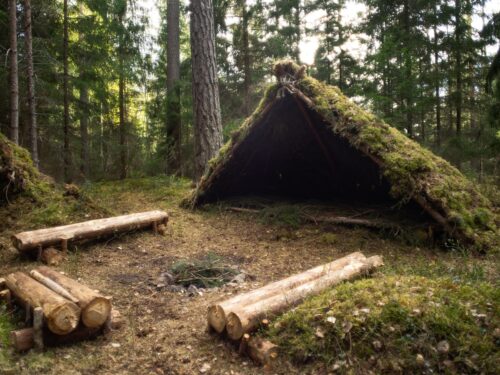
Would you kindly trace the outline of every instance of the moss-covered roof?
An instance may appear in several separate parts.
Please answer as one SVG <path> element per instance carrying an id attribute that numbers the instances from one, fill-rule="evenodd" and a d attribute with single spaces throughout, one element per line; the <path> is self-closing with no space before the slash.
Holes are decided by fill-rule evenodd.
<path id="1" fill-rule="evenodd" d="M 210 190 L 213 181 L 233 154 L 233 150 L 240 144 L 282 93 L 282 87 L 297 96 L 311 109 L 320 115 L 326 122 L 333 133 L 347 140 L 351 145 L 370 158 L 376 163 L 391 186 L 390 194 L 396 199 L 405 202 L 413 200 L 421 206 L 454 238 L 466 244 L 473 244 L 482 249 L 498 246 L 498 235 L 497 220 L 489 202 L 459 170 L 443 159 L 434 154 L 372 114 L 364 110 L 343 95 L 339 88 L 327 85 L 305 75 L 304 70 L 291 61 L 276 63 L 274 70 L 279 82 L 270 86 L 255 112 L 248 118 L 221 149 L 218 156 L 209 163 L 209 167 L 190 200 L 190 205 L 194 207 L 202 201 L 202 197 Z"/>

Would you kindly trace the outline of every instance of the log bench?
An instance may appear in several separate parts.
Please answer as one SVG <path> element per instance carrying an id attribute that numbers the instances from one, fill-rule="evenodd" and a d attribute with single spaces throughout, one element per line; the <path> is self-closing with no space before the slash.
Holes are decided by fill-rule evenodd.
<path id="1" fill-rule="evenodd" d="M 168 214 L 162 210 L 151 211 L 100 219 L 92 220 L 73 224 L 18 233 L 12 236 L 12 243 L 20 253 L 25 253 L 38 250 L 38 257 L 41 258 L 43 248 L 51 246 L 60 246 L 64 254 L 67 250 L 69 242 L 72 242 L 80 240 L 91 239 L 127 231 L 151 227 L 156 232 L 167 224 L 168 220 Z"/>

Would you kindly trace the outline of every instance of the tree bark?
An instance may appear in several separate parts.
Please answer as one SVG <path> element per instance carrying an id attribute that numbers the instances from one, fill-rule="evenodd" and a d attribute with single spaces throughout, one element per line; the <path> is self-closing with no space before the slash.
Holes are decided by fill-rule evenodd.
<path id="1" fill-rule="evenodd" d="M 97 292 L 82 284 L 48 267 L 43 266 L 36 269 L 40 274 L 53 281 L 62 287 L 72 296 L 78 300 L 77 304 L 81 309 L 82 322 L 86 327 L 93 328 L 101 327 L 107 320 L 111 312 L 111 304 L 110 300 L 102 296 Z M 60 291 L 55 291 L 60 294 Z M 65 294 L 64 296 L 69 299 Z"/>
<path id="2" fill-rule="evenodd" d="M 435 85 L 435 98 L 436 120 L 436 144 L 438 147 L 441 146 L 441 139 L 442 135 L 441 126 L 441 119 L 440 86 L 440 81 L 439 76 L 440 72 L 439 67 L 439 57 L 438 42 L 437 25 L 438 21 L 437 16 L 437 2 L 434 7 L 434 19 L 433 23 L 434 41 L 434 51 L 435 75 L 434 79 Z"/>
<path id="3" fill-rule="evenodd" d="M 70 125 L 69 112 L 69 75 L 68 71 L 69 57 L 69 25 L 68 4 L 68 0 L 64 0 L 63 5 L 63 105 L 64 109 L 63 118 L 63 127 L 64 139 L 63 152 L 64 168 L 63 166 L 64 174 L 64 179 L 68 184 L 71 180 L 70 171 L 71 166 L 69 138 L 69 129 Z"/>
<path id="4" fill-rule="evenodd" d="M 363 260 L 367 258 L 360 252 L 356 252 L 327 264 L 321 265 L 303 272 L 269 284 L 263 287 L 234 297 L 221 303 L 209 306 L 208 313 L 208 323 L 217 333 L 222 333 L 225 327 L 228 314 L 244 306 L 263 300 L 297 287 L 298 286 L 319 278 L 336 271 L 347 265 L 352 259 Z"/>
<path id="5" fill-rule="evenodd" d="M 33 309 L 37 307 L 41 307 L 48 327 L 53 333 L 60 335 L 67 334 L 75 330 L 78 325 L 80 317 L 80 308 L 74 303 L 69 301 L 33 279 L 21 272 L 17 272 L 11 274 L 6 277 L 6 284 L 15 298 L 27 308 Z"/>
<path id="6" fill-rule="evenodd" d="M 383 264 L 381 257 L 377 256 L 373 256 L 365 260 L 357 259 L 351 259 L 349 263 L 342 268 L 289 290 L 285 290 L 281 293 L 255 302 L 251 304 L 242 304 L 242 306 L 228 314 L 227 319 L 226 327 L 229 338 L 235 340 L 239 340 L 245 333 L 249 333 L 257 329 L 262 319 L 272 317 L 301 303 L 306 297 L 317 294 L 332 286 L 370 271 Z"/>
<path id="7" fill-rule="evenodd" d="M 84 178 L 88 180 L 89 174 L 89 155 L 88 132 L 89 106 L 88 88 L 85 82 L 82 82 L 82 85 L 80 89 L 80 102 L 81 108 L 80 127 L 81 149 L 81 160 L 80 171 Z M 81 73 L 80 78 L 83 81 L 85 80 L 85 75 Z"/>
<path id="8" fill-rule="evenodd" d="M 456 111 L 456 117 L 455 121 L 456 133 L 457 137 L 461 137 L 462 127 L 462 50 L 461 52 L 462 44 L 462 23 L 461 0 L 455 0 L 455 53 L 456 63 L 455 67 L 456 83 L 456 95 L 455 99 Z"/>
<path id="9" fill-rule="evenodd" d="M 9 26 L 10 52 L 10 138 L 15 144 L 19 144 L 19 96 L 18 73 L 18 62 L 17 39 L 17 9 L 16 0 L 9 0 Z"/>
<path id="10" fill-rule="evenodd" d="M 123 30 L 120 30 L 118 52 L 119 66 L 119 113 L 120 155 L 120 178 L 123 179 L 127 178 L 128 173 L 126 139 L 127 133 L 126 125 L 125 102 L 125 84 L 124 61 L 124 51 Z M 123 26 L 123 14 L 119 14 L 119 24 Z"/>
<path id="11" fill-rule="evenodd" d="M 27 66 L 28 99 L 29 124 L 30 134 L 30 149 L 34 167 L 39 168 L 39 163 L 37 138 L 37 127 L 36 104 L 33 57 L 32 46 L 32 26 L 31 5 L 30 0 L 24 0 L 25 15 L 24 20 L 25 43 Z"/>
<path id="12" fill-rule="evenodd" d="M 250 53 L 249 30 L 249 13 L 247 7 L 246 0 L 241 0 L 242 31 L 242 44 L 244 81 L 244 101 L 245 99 L 244 108 L 245 116 L 249 116 L 251 112 L 251 98 L 250 100 L 251 92 L 252 76 L 251 57 Z"/>
<path id="13" fill-rule="evenodd" d="M 26 252 L 39 247 L 45 247 L 53 245 L 61 244 L 63 240 L 70 241 L 93 238 L 120 232 L 152 226 L 156 223 L 166 223 L 168 220 L 168 215 L 162 211 L 150 211 L 146 212 L 132 214 L 102 219 L 92 220 L 84 222 L 56 227 L 24 232 L 12 236 L 12 241 L 15 247 L 21 252 Z"/>
<path id="14" fill-rule="evenodd" d="M 167 7 L 167 106 L 167 143 L 168 145 L 167 174 L 178 174 L 181 170 L 181 114 L 180 91 L 180 9 L 179 0 L 168 0 Z"/>
<path id="15" fill-rule="evenodd" d="M 215 156 L 222 145 L 222 130 L 215 49 L 215 36 L 212 0 L 200 0 L 191 2 L 191 20 L 190 24 L 191 38 L 192 68 L 192 84 L 194 111 L 195 145 L 195 157 L 194 176 L 197 181 L 204 173 L 209 160 Z"/>

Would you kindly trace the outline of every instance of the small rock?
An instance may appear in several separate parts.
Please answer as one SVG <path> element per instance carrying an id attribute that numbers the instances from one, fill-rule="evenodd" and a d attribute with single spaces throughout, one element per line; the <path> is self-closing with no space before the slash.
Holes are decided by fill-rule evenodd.
<path id="1" fill-rule="evenodd" d="M 360 313 L 361 312 L 365 314 L 369 314 L 371 310 L 368 308 L 364 308 L 360 309 Z"/>
<path id="2" fill-rule="evenodd" d="M 336 318 L 332 316 L 329 317 L 328 318 L 327 316 L 326 321 L 332 324 L 335 324 L 336 322 Z"/>
<path id="3" fill-rule="evenodd" d="M 421 367 L 424 366 L 425 362 L 425 360 L 422 354 L 417 354 L 416 359 L 416 361 L 417 365 Z"/>
<path id="4" fill-rule="evenodd" d="M 179 293 L 185 292 L 185 288 L 183 286 L 177 285 L 169 285 L 168 288 L 168 290 L 172 292 Z"/>
<path id="5" fill-rule="evenodd" d="M 200 373 L 206 373 L 211 369 L 211 365 L 208 363 L 204 363 L 202 367 L 200 369 Z"/>
<path id="6" fill-rule="evenodd" d="M 344 332 L 347 333 L 351 331 L 349 330 L 351 330 L 353 326 L 351 322 L 347 321 L 345 322 L 344 322 L 342 327 Z"/>
<path id="7" fill-rule="evenodd" d="M 377 351 L 380 351 L 381 350 L 383 345 L 382 344 L 379 340 L 374 340 L 372 343 L 373 348 Z"/>
<path id="8" fill-rule="evenodd" d="M 450 349 L 450 345 L 449 344 L 446 340 L 441 340 L 437 345 L 437 349 L 439 353 L 444 354 L 448 353 Z"/>
<path id="9" fill-rule="evenodd" d="M 191 285 L 187 288 L 187 292 L 189 296 L 193 296 L 198 295 L 198 289 L 195 285 Z"/>
<path id="10" fill-rule="evenodd" d="M 241 283 L 244 283 L 247 277 L 248 276 L 244 273 L 241 273 L 237 275 L 229 282 L 239 284 Z"/>
<path id="11" fill-rule="evenodd" d="M 111 347 L 116 348 L 120 348 L 121 346 L 121 344 L 117 343 L 111 343 Z"/>
<path id="12" fill-rule="evenodd" d="M 170 285 L 175 283 L 175 279 L 174 277 L 171 273 L 167 272 L 164 272 L 160 274 L 160 278 L 163 280 L 161 281 L 165 283 L 168 285 Z"/>
<path id="13" fill-rule="evenodd" d="M 500 338 L 500 328 L 496 328 L 493 333 L 493 336 L 498 339 Z"/>
<path id="14" fill-rule="evenodd" d="M 320 338 L 324 338 L 324 332 L 318 327 L 315 332 L 316 337 Z"/>

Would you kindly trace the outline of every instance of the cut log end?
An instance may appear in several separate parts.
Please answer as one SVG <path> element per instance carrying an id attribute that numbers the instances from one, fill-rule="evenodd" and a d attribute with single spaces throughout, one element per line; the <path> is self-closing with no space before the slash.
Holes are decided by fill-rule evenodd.
<path id="1" fill-rule="evenodd" d="M 53 309 L 51 315 L 47 317 L 47 325 L 52 332 L 59 335 L 64 335 L 69 333 L 75 330 L 78 325 L 80 318 L 80 310 L 76 304 L 70 303 L 65 303 L 67 304 L 62 304 Z"/>
<path id="2" fill-rule="evenodd" d="M 237 340 L 241 339 L 241 338 L 245 332 L 244 333 L 243 325 L 240 319 L 237 314 L 236 314 L 232 312 L 228 314 L 226 324 L 227 333 L 229 337 L 233 340 Z"/>
<path id="3" fill-rule="evenodd" d="M 220 305 L 213 305 L 208 308 L 208 322 L 211 327 L 219 334 L 223 332 L 226 325 L 226 318 L 224 310 Z"/>
<path id="4" fill-rule="evenodd" d="M 82 320 L 85 326 L 91 328 L 96 328 L 102 326 L 106 321 L 110 315 L 111 311 L 111 303 L 109 299 L 102 297 L 97 297 L 90 302 L 82 311 Z"/>

